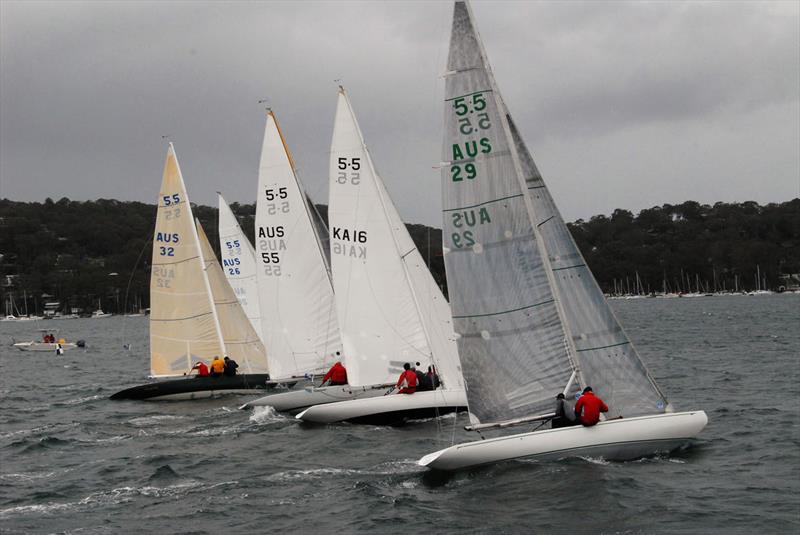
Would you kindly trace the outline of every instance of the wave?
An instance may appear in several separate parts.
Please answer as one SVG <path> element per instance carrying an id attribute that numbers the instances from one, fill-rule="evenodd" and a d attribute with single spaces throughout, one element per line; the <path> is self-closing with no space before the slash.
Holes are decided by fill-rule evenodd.
<path id="1" fill-rule="evenodd" d="M 272 406 L 254 406 L 248 421 L 258 424 L 281 422 L 287 422 L 292 420 L 281 414 Z"/>

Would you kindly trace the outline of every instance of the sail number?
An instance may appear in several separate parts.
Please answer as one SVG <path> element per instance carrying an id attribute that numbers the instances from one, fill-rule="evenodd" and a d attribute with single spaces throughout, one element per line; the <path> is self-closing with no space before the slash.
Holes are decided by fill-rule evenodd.
<path id="1" fill-rule="evenodd" d="M 181 199 L 179 194 L 175 193 L 170 195 L 165 195 L 161 198 L 164 207 L 174 207 L 164 211 L 165 219 L 168 220 L 178 219 L 181 215 L 181 208 L 176 206 L 181 203 Z"/>
<path id="2" fill-rule="evenodd" d="M 470 113 L 479 112 L 485 109 L 487 104 L 483 93 L 476 93 L 471 95 L 471 99 L 468 99 L 469 96 L 455 98 L 453 101 L 453 107 L 457 116 L 464 116 Z"/>
<path id="3" fill-rule="evenodd" d="M 488 113 L 486 96 L 482 91 L 474 94 L 453 99 L 452 106 L 457 117 L 458 130 L 461 134 L 466 136 L 480 133 L 491 128 L 492 124 Z M 481 154 L 489 154 L 492 149 L 489 138 L 483 136 L 479 141 L 473 140 L 466 141 L 463 145 L 459 143 L 453 144 L 453 154 L 452 161 L 458 162 L 467 158 L 473 158 Z M 451 164 L 451 181 L 458 182 L 474 179 L 477 175 L 477 167 L 474 162 Z"/>
<path id="4" fill-rule="evenodd" d="M 356 157 L 351 158 L 343 157 L 339 157 L 337 165 L 338 169 L 339 169 L 336 180 L 338 184 L 347 184 L 356 185 L 360 184 L 360 158 Z"/>

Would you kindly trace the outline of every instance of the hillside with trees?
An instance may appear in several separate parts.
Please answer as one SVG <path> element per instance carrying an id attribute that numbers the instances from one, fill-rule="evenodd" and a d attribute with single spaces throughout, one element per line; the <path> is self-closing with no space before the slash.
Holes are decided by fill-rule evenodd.
<path id="1" fill-rule="evenodd" d="M 782 283 L 782 275 L 800 273 L 800 199 L 761 206 L 755 202 L 702 204 L 693 201 L 644 209 L 637 214 L 617 208 L 610 216 L 599 215 L 569 224 L 572 234 L 605 293 L 633 290 L 638 285 L 647 293 L 665 290 L 674 292 L 694 290 L 698 282 L 706 290 L 755 289 L 757 269 L 766 288 L 777 289 Z M 62 306 L 91 312 L 100 302 L 105 311 L 124 312 L 137 304 L 148 307 L 151 242 L 156 210 L 154 205 L 103 199 L 83 202 L 64 199 L 30 203 L 0 200 L 0 298 L 5 304 L 12 295 L 18 309 L 41 312 L 45 302 L 61 302 Z M 409 223 L 408 229 L 439 284 L 445 285 L 440 229 Z M 217 209 L 194 205 L 194 211 L 217 250 Z M 231 206 L 252 241 L 255 206 L 235 204 Z M 321 215 L 327 216 L 327 206 L 320 205 Z"/>

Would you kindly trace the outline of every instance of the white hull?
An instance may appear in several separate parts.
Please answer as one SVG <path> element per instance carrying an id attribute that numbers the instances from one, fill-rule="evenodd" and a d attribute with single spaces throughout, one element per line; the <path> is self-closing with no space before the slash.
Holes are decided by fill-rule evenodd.
<path id="1" fill-rule="evenodd" d="M 704 410 L 690 412 L 670 413 L 606 421 L 591 427 L 576 426 L 518 434 L 456 445 L 424 456 L 418 461 L 419 465 L 440 470 L 451 471 L 519 458 L 554 459 L 579 456 L 600 457 L 609 460 L 629 460 L 661 452 L 666 452 L 679 448 L 703 430 L 708 420 Z"/>
<path id="2" fill-rule="evenodd" d="M 239 409 L 244 409 L 257 406 L 271 406 L 277 411 L 296 413 L 315 405 L 325 404 L 371 397 L 383 396 L 389 387 L 388 385 L 356 387 L 345 385 L 338 386 L 310 387 L 300 390 L 271 394 L 243 404 Z"/>
<path id="3" fill-rule="evenodd" d="M 446 412 L 467 407 L 466 394 L 464 390 L 440 390 L 417 392 L 411 395 L 401 394 L 394 394 L 364 399 L 359 399 L 313 406 L 297 415 L 296 418 L 315 423 L 330 423 L 349 420 L 364 421 L 385 419 L 389 421 L 407 416 L 414 417 L 423 417 L 441 412 Z"/>
<path id="4" fill-rule="evenodd" d="M 20 342 L 14 344 L 14 347 L 22 351 L 45 352 L 55 353 L 57 344 L 55 343 L 31 342 Z M 76 344 L 72 343 L 61 344 L 63 350 L 67 350 L 76 347 Z"/>

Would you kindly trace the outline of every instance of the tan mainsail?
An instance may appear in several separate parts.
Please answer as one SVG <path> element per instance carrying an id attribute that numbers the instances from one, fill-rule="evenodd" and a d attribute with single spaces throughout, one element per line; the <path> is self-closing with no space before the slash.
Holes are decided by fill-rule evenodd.
<path id="1" fill-rule="evenodd" d="M 227 355 L 240 365 L 239 371 L 245 373 L 269 373 L 265 349 L 257 334 L 253 328 L 223 272 L 204 231 L 197 220 L 196 226 L 200 244 L 200 248 L 206 268 L 206 274 L 210 287 Z"/>
<path id="2" fill-rule="evenodd" d="M 154 236 L 150 292 L 151 304 L 150 327 L 151 370 L 152 376 L 170 376 L 181 375 L 189 370 L 194 363 L 201 361 L 208 363 L 216 356 L 224 356 L 224 348 L 199 249 L 194 220 L 183 180 L 173 146 L 169 144 L 158 202 L 156 225 Z"/>

